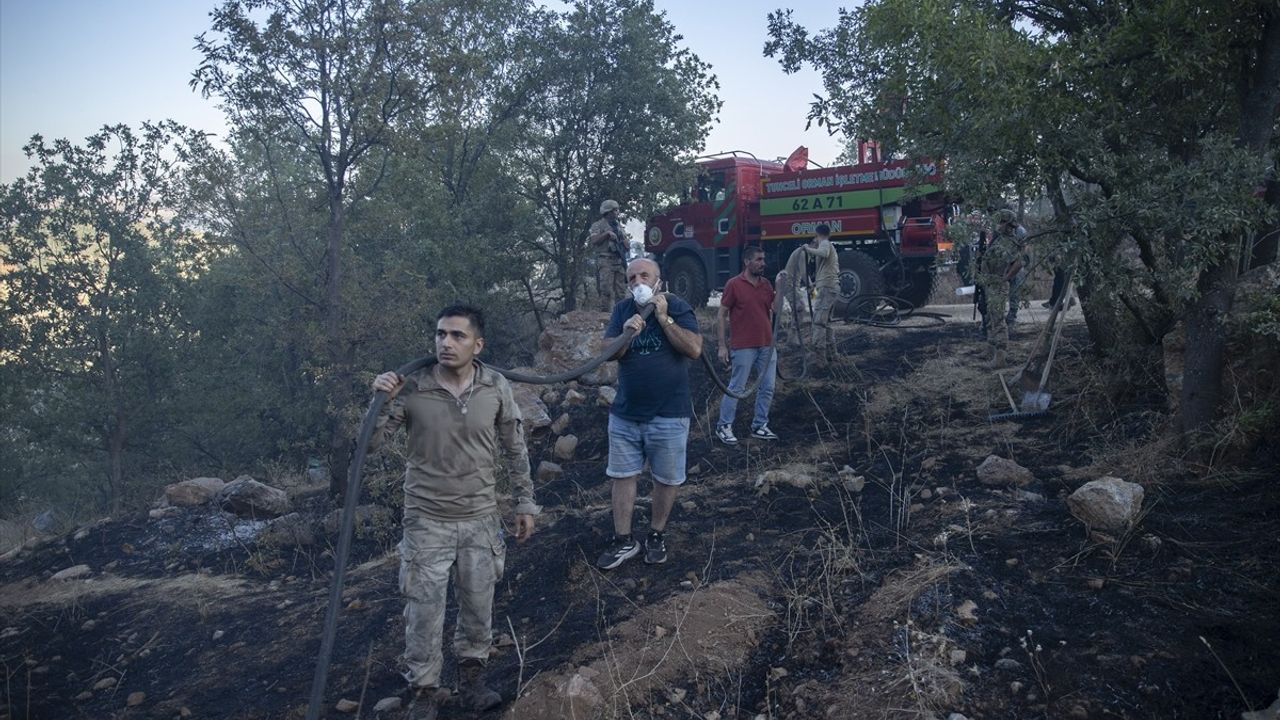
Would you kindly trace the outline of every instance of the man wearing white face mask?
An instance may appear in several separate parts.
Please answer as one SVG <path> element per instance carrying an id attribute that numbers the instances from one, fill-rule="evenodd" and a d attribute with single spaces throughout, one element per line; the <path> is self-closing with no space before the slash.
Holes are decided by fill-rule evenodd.
<path id="1" fill-rule="evenodd" d="M 702 353 L 702 338 L 692 306 L 677 296 L 660 293 L 660 269 L 654 261 L 642 258 L 629 263 L 626 276 L 632 296 L 615 304 L 604 336 L 606 341 L 630 329 L 636 333 L 631 341 L 612 358 L 619 362 L 619 389 L 609 413 L 609 459 L 606 473 L 613 480 L 611 490 L 614 539 L 596 563 L 602 569 L 613 569 L 640 552 L 640 545 L 632 536 L 632 519 L 638 478 L 647 460 L 653 480 L 650 531 L 645 543 L 645 562 L 655 564 L 667 561 L 664 531 L 679 487 L 686 479 L 686 448 L 692 408 L 688 368 L 691 359 L 697 359 Z M 651 302 L 654 310 L 646 321 L 638 311 Z"/>

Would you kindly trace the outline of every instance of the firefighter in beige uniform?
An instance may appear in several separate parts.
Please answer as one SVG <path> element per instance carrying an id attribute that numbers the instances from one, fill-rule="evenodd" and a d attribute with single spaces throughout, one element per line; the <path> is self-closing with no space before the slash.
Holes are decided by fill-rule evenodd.
<path id="1" fill-rule="evenodd" d="M 600 207 L 600 218 L 593 223 L 588 230 L 588 242 L 595 250 L 596 296 L 597 309 L 612 313 L 613 305 L 628 294 L 625 269 L 630 248 L 629 239 L 619 220 L 619 203 L 610 199 L 604 201 Z"/>
<path id="2" fill-rule="evenodd" d="M 830 324 L 831 311 L 839 294 L 839 267 L 837 251 L 830 241 L 830 227 L 825 224 L 819 224 L 815 229 L 816 236 L 808 243 L 801 246 L 806 254 L 816 259 L 814 286 L 816 292 L 813 304 L 813 320 L 811 340 L 812 350 L 820 357 L 828 357 L 834 352 L 834 336 Z"/>
<path id="3" fill-rule="evenodd" d="M 515 498 L 516 541 L 522 542 L 530 536 L 539 507 L 535 505 L 520 412 L 507 379 L 475 358 L 483 346 L 484 320 L 479 309 L 458 305 L 443 309 L 437 319 L 435 341 L 438 363 L 405 378 L 391 371 L 375 378 L 373 388 L 393 396 L 379 418 L 371 444 L 376 447 L 401 425 L 408 429 L 408 458 L 404 481 L 405 502 L 399 587 L 406 598 L 406 677 L 415 693 L 413 718 L 434 718 L 444 693 L 437 692 L 443 661 L 443 627 L 448 582 L 453 577 L 459 609 L 453 644 L 458 662 L 462 697 L 476 710 L 488 710 L 502 702 L 500 696 L 485 685 L 482 675 L 490 651 L 493 591 L 503 572 L 505 556 L 504 534 L 495 493 L 496 471 L 499 452 L 512 480 Z"/>

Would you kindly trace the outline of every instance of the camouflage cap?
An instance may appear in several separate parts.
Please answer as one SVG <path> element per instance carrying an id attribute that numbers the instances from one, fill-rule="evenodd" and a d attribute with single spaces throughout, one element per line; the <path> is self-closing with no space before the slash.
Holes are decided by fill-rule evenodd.
<path id="1" fill-rule="evenodd" d="M 618 202 L 611 199 L 607 199 L 600 205 L 600 214 L 603 215 L 615 210 L 619 210 L 620 206 Z"/>

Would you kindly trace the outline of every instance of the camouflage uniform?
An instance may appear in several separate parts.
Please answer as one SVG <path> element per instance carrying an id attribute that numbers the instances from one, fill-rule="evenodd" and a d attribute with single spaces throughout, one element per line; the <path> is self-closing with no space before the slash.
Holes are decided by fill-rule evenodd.
<path id="1" fill-rule="evenodd" d="M 500 454 L 511 478 L 517 514 L 537 515 L 541 510 L 534 502 L 521 414 L 507 379 L 477 360 L 475 380 L 465 402 L 460 402 L 437 382 L 430 366 L 407 377 L 408 384 L 382 411 L 369 446 L 377 447 L 400 425 L 408 428 L 408 455 L 404 482 L 405 504 L 399 585 L 405 599 L 406 678 L 414 688 L 438 687 L 443 660 L 443 623 L 448 583 L 453 579 L 459 610 L 453 645 L 457 658 L 487 661 L 490 647 L 493 593 L 505 565 L 505 546 L 496 495 L 497 460 Z"/>
<path id="2" fill-rule="evenodd" d="M 807 245 L 802 246 L 806 253 L 816 258 L 817 264 L 814 284 L 816 292 L 813 304 L 813 323 L 811 339 L 812 350 L 830 355 L 834 348 L 834 334 L 830 324 L 831 311 L 839 294 L 839 268 L 838 255 L 830 240 L 820 240 L 816 248 Z"/>
<path id="3" fill-rule="evenodd" d="M 987 328 L 987 340 L 995 353 L 1003 353 L 1007 346 L 1009 337 L 1006 316 L 1007 305 L 1009 298 L 1009 282 L 1006 275 L 1010 265 L 1020 258 L 1021 252 L 1015 236 L 1005 233 L 997 233 L 983 253 L 979 267 L 977 279 L 984 292 L 986 305 L 985 319 L 989 324 Z"/>
<path id="4" fill-rule="evenodd" d="M 606 232 L 614 232 L 617 237 L 613 239 L 607 238 L 595 247 L 595 286 L 598 308 L 605 312 L 611 312 L 615 303 L 627 295 L 627 282 L 625 272 L 625 259 L 629 251 L 629 239 L 620 222 L 611 223 L 607 217 L 602 217 L 591 225 L 588 231 L 588 238 Z"/>
<path id="5" fill-rule="evenodd" d="M 404 536 L 399 546 L 400 558 L 399 588 L 405 599 L 405 652 L 406 678 L 413 687 L 438 687 L 443 663 L 443 631 L 448 584 L 452 576 L 459 609 L 453 640 L 454 655 L 460 660 L 470 658 L 485 662 L 489 656 L 494 588 L 503 573 L 506 553 L 501 520 L 494 514 L 479 519 L 453 522 L 408 515 L 404 518 Z"/>

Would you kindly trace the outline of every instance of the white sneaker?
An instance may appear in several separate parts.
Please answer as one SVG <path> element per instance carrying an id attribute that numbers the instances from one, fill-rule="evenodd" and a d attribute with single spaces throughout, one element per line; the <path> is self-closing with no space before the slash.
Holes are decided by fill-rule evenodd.
<path id="1" fill-rule="evenodd" d="M 770 441 L 780 439 L 766 424 L 754 429 L 751 433 L 751 437 L 757 439 Z"/>
<path id="2" fill-rule="evenodd" d="M 716 428 L 715 434 L 717 439 L 724 444 L 728 446 L 737 446 L 738 440 L 734 434 L 730 425 L 721 425 Z"/>

